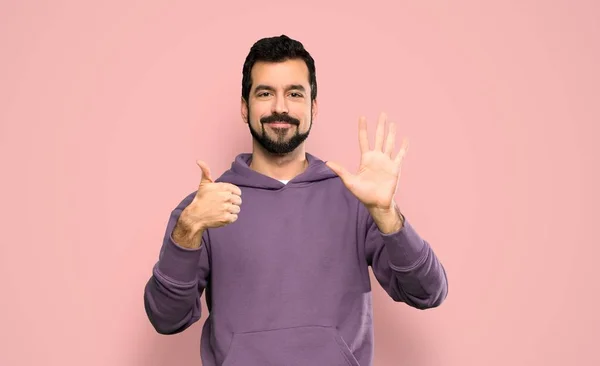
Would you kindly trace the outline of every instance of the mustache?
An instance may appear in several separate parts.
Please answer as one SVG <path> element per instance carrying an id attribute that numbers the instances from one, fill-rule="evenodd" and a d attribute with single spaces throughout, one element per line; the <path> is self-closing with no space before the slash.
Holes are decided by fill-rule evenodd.
<path id="1" fill-rule="evenodd" d="M 301 123 L 299 120 L 286 114 L 278 114 L 276 113 L 269 116 L 261 118 L 260 122 L 264 124 L 267 123 L 279 122 L 283 122 L 291 124 L 297 126 Z"/>

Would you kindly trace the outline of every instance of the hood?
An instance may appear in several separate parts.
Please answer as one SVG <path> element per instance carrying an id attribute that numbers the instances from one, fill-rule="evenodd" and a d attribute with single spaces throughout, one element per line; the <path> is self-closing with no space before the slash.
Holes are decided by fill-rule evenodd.
<path id="1" fill-rule="evenodd" d="M 232 164 L 230 169 L 225 172 L 215 181 L 230 183 L 240 187 L 248 187 L 252 188 L 276 190 L 285 187 L 304 186 L 316 182 L 328 179 L 337 178 L 337 175 L 320 159 L 306 152 L 306 157 L 308 161 L 308 166 L 306 170 L 285 184 L 275 179 L 262 174 L 253 170 L 249 167 L 252 157 L 252 153 L 243 153 L 236 156 Z"/>

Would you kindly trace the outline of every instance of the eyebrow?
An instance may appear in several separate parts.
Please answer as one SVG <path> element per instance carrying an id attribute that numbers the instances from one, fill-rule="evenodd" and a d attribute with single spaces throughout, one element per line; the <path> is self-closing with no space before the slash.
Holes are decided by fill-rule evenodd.
<path id="1" fill-rule="evenodd" d="M 271 86 L 262 84 L 256 85 L 255 92 L 263 90 L 270 91 L 276 91 L 274 90 L 276 89 Z M 285 89 L 288 90 L 298 90 L 304 92 L 305 92 L 305 87 L 300 84 L 292 84 L 287 86 Z"/>

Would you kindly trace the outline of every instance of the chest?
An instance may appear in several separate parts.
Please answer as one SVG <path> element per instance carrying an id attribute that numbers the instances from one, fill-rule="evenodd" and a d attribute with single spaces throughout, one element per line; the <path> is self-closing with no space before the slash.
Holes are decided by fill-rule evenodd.
<path id="1" fill-rule="evenodd" d="M 267 191 L 242 194 L 243 201 L 238 220 L 232 224 L 210 231 L 210 243 L 211 271 L 214 276 L 265 280 L 273 276 L 297 276 L 299 272 L 308 277 L 322 278 L 327 275 L 334 276 L 341 275 L 360 265 L 363 258 L 357 235 L 357 202 L 337 190 L 306 190 L 296 189 L 292 191 Z"/>

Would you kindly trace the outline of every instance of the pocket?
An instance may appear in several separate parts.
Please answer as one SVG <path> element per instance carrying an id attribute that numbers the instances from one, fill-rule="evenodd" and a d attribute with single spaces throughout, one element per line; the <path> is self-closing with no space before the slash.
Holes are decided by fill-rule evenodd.
<path id="1" fill-rule="evenodd" d="M 332 366 L 359 366 L 358 362 L 336 329 L 331 327 L 315 326 L 306 326 L 265 331 L 241 333 L 234 334 L 229 350 L 222 365 L 227 366 Z"/>

